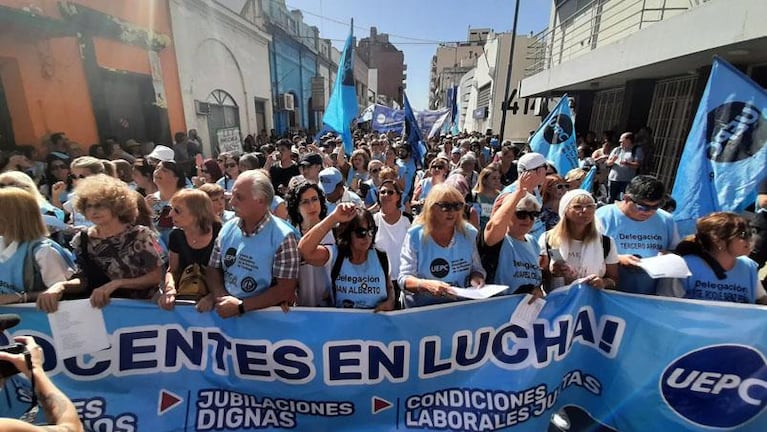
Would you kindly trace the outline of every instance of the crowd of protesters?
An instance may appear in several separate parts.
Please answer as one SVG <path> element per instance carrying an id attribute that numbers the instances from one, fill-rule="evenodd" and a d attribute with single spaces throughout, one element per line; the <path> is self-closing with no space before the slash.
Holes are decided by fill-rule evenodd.
<path id="1" fill-rule="evenodd" d="M 245 139 L 242 151 L 221 152 L 205 158 L 203 142 L 195 131 L 176 133 L 170 146 L 110 138 L 85 153 L 63 133 L 53 133 L 43 147 L 6 152 L 0 160 L 0 297 L 2 303 L 35 301 L 40 310 L 53 313 L 63 299 L 88 298 L 95 307 L 106 307 L 112 297 L 152 301 L 168 311 L 180 303 L 193 303 L 201 313 L 213 311 L 226 318 L 271 306 L 340 307 L 381 311 L 459 301 L 452 288 L 479 288 L 489 282 L 508 286 L 500 295 L 531 293 L 538 296 L 580 280 L 593 288 L 644 294 L 749 303 L 767 303 L 767 295 L 756 273 L 764 261 L 758 219 L 753 229 L 747 219 L 731 213 L 715 213 L 700 219 L 696 235 L 680 240 L 669 210 L 674 211 L 665 184 L 647 173 L 647 158 L 652 156 L 651 133 L 645 129 L 636 134 L 604 132 L 600 143 L 591 132 L 578 141 L 579 167 L 564 174 L 524 143 L 501 142 L 491 134 L 440 135 L 430 139 L 422 161 L 398 135 L 354 132 L 353 150 L 348 155 L 340 138 L 330 133 L 314 138 L 300 133 L 281 139 L 263 133 Z M 682 255 L 694 274 L 685 280 L 653 280 L 639 267 L 640 259 L 673 252 Z M 590 168 L 597 170 L 589 191 L 580 187 Z M 767 186 L 756 208 L 767 207 Z"/>

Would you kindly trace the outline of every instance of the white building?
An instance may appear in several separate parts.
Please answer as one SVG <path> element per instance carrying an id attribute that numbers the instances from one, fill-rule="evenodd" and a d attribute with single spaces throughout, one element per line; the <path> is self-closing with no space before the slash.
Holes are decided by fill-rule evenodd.
<path id="1" fill-rule="evenodd" d="M 170 0 L 170 8 L 186 124 L 191 129 L 196 129 L 203 140 L 203 151 L 206 156 L 235 147 L 249 134 L 257 135 L 263 128 L 268 132 L 272 127 L 272 109 L 268 47 L 270 36 L 255 24 L 255 17 L 247 18 L 249 14 L 231 10 L 214 1 L 200 0 Z"/>
<path id="2" fill-rule="evenodd" d="M 491 128 L 494 133 L 499 134 L 503 114 L 502 109 L 505 94 L 506 78 L 511 40 L 511 33 L 496 33 L 490 32 L 473 69 L 461 78 L 461 87 L 459 91 L 461 119 L 460 127 L 462 130 L 484 132 Z M 530 130 L 534 130 L 539 126 L 541 119 L 536 108 L 539 102 L 538 98 L 520 98 L 517 89 L 526 69 L 531 63 L 527 56 L 527 48 L 531 38 L 526 36 L 516 35 L 515 50 L 512 66 L 511 84 L 509 90 L 510 108 L 507 112 L 503 139 L 526 140 Z"/>
<path id="3" fill-rule="evenodd" d="M 762 21 L 767 14 L 767 0 L 589 0 L 552 0 L 552 11 L 549 28 L 537 35 L 529 54 L 534 60 L 521 87 L 522 96 L 560 95 L 566 93 L 576 98 L 576 129 L 581 133 L 591 130 L 599 134 L 604 130 L 635 131 L 646 125 L 654 131 L 653 170 L 667 185 L 672 184 L 689 128 L 707 80 L 713 56 L 718 55 L 742 70 L 763 86 L 767 85 L 767 28 Z"/>

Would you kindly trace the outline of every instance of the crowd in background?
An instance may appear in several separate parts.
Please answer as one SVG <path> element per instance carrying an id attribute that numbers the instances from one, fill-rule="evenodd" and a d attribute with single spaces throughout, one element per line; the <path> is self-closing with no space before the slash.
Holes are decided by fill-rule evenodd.
<path id="1" fill-rule="evenodd" d="M 592 131 L 578 138 L 579 167 L 563 174 L 523 142 L 501 141 L 491 134 L 439 135 L 429 140 L 423 161 L 419 161 L 400 136 L 354 131 L 354 150 L 347 155 L 340 137 L 329 133 L 315 139 L 300 133 L 281 139 L 262 133 L 245 138 L 242 151 L 214 151 L 215 157 L 204 157 L 204 143 L 194 130 L 177 133 L 169 146 L 108 138 L 85 153 L 63 133 L 53 133 L 42 147 L 24 147 L 2 154 L 0 167 L 0 303 L 35 301 L 40 309 L 52 313 L 63 299 L 88 298 L 95 307 L 105 307 L 113 297 L 153 301 L 168 311 L 181 302 L 228 317 L 271 306 L 341 307 L 383 311 L 458 301 L 453 287 L 479 287 L 491 283 L 509 286 L 501 295 L 528 293 L 538 296 L 578 281 L 597 289 L 610 289 L 633 293 L 748 303 L 767 303 L 767 295 L 756 272 L 764 263 L 760 224 L 731 213 L 714 213 L 699 220 L 696 235 L 680 240 L 671 213 L 675 205 L 663 183 L 647 173 L 653 150 L 651 131 L 645 128 L 635 134 L 604 132 L 599 142 Z M 640 259 L 673 252 L 682 255 L 693 273 L 688 279 L 654 280 L 638 266 Z M 755 208 L 767 207 L 767 185 Z M 594 181 L 584 190 L 584 179 L 594 166 Z"/>

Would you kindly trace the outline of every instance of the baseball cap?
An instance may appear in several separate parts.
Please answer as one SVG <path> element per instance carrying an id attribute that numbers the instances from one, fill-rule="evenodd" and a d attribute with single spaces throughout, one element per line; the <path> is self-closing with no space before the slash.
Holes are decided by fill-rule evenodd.
<path id="1" fill-rule="evenodd" d="M 326 195 L 331 193 L 334 191 L 338 184 L 343 182 L 343 177 L 341 173 L 337 168 L 333 167 L 329 167 L 322 170 L 319 175 L 320 181 L 320 185 Z"/>
<path id="2" fill-rule="evenodd" d="M 451 150 L 451 154 L 459 154 L 461 153 L 461 149 L 459 147 L 455 147 Z"/>
<path id="3" fill-rule="evenodd" d="M 152 152 L 145 157 L 150 158 L 165 162 L 174 161 L 175 154 L 173 149 L 166 146 L 161 145 L 157 145 L 152 151 Z"/>
<path id="4" fill-rule="evenodd" d="M 518 167 L 518 172 L 521 173 L 527 171 L 534 170 L 538 168 L 546 165 L 546 160 L 542 154 L 538 153 L 532 152 L 524 155 L 517 161 Z"/>
<path id="5" fill-rule="evenodd" d="M 310 153 L 303 155 L 298 165 L 304 166 L 323 165 L 323 159 L 319 154 L 315 153 Z"/>

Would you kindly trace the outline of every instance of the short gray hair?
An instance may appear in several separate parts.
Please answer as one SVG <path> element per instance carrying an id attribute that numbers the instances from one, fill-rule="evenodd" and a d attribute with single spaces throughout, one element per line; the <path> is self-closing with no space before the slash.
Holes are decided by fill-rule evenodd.
<path id="1" fill-rule="evenodd" d="M 275 192 L 269 177 L 263 170 L 248 170 L 243 172 L 239 175 L 237 180 L 250 183 L 252 192 L 254 198 L 263 197 L 270 206 L 274 198 Z"/>
<path id="2" fill-rule="evenodd" d="M 516 206 L 516 210 L 541 211 L 541 204 L 534 195 L 528 192 L 520 199 Z"/>

